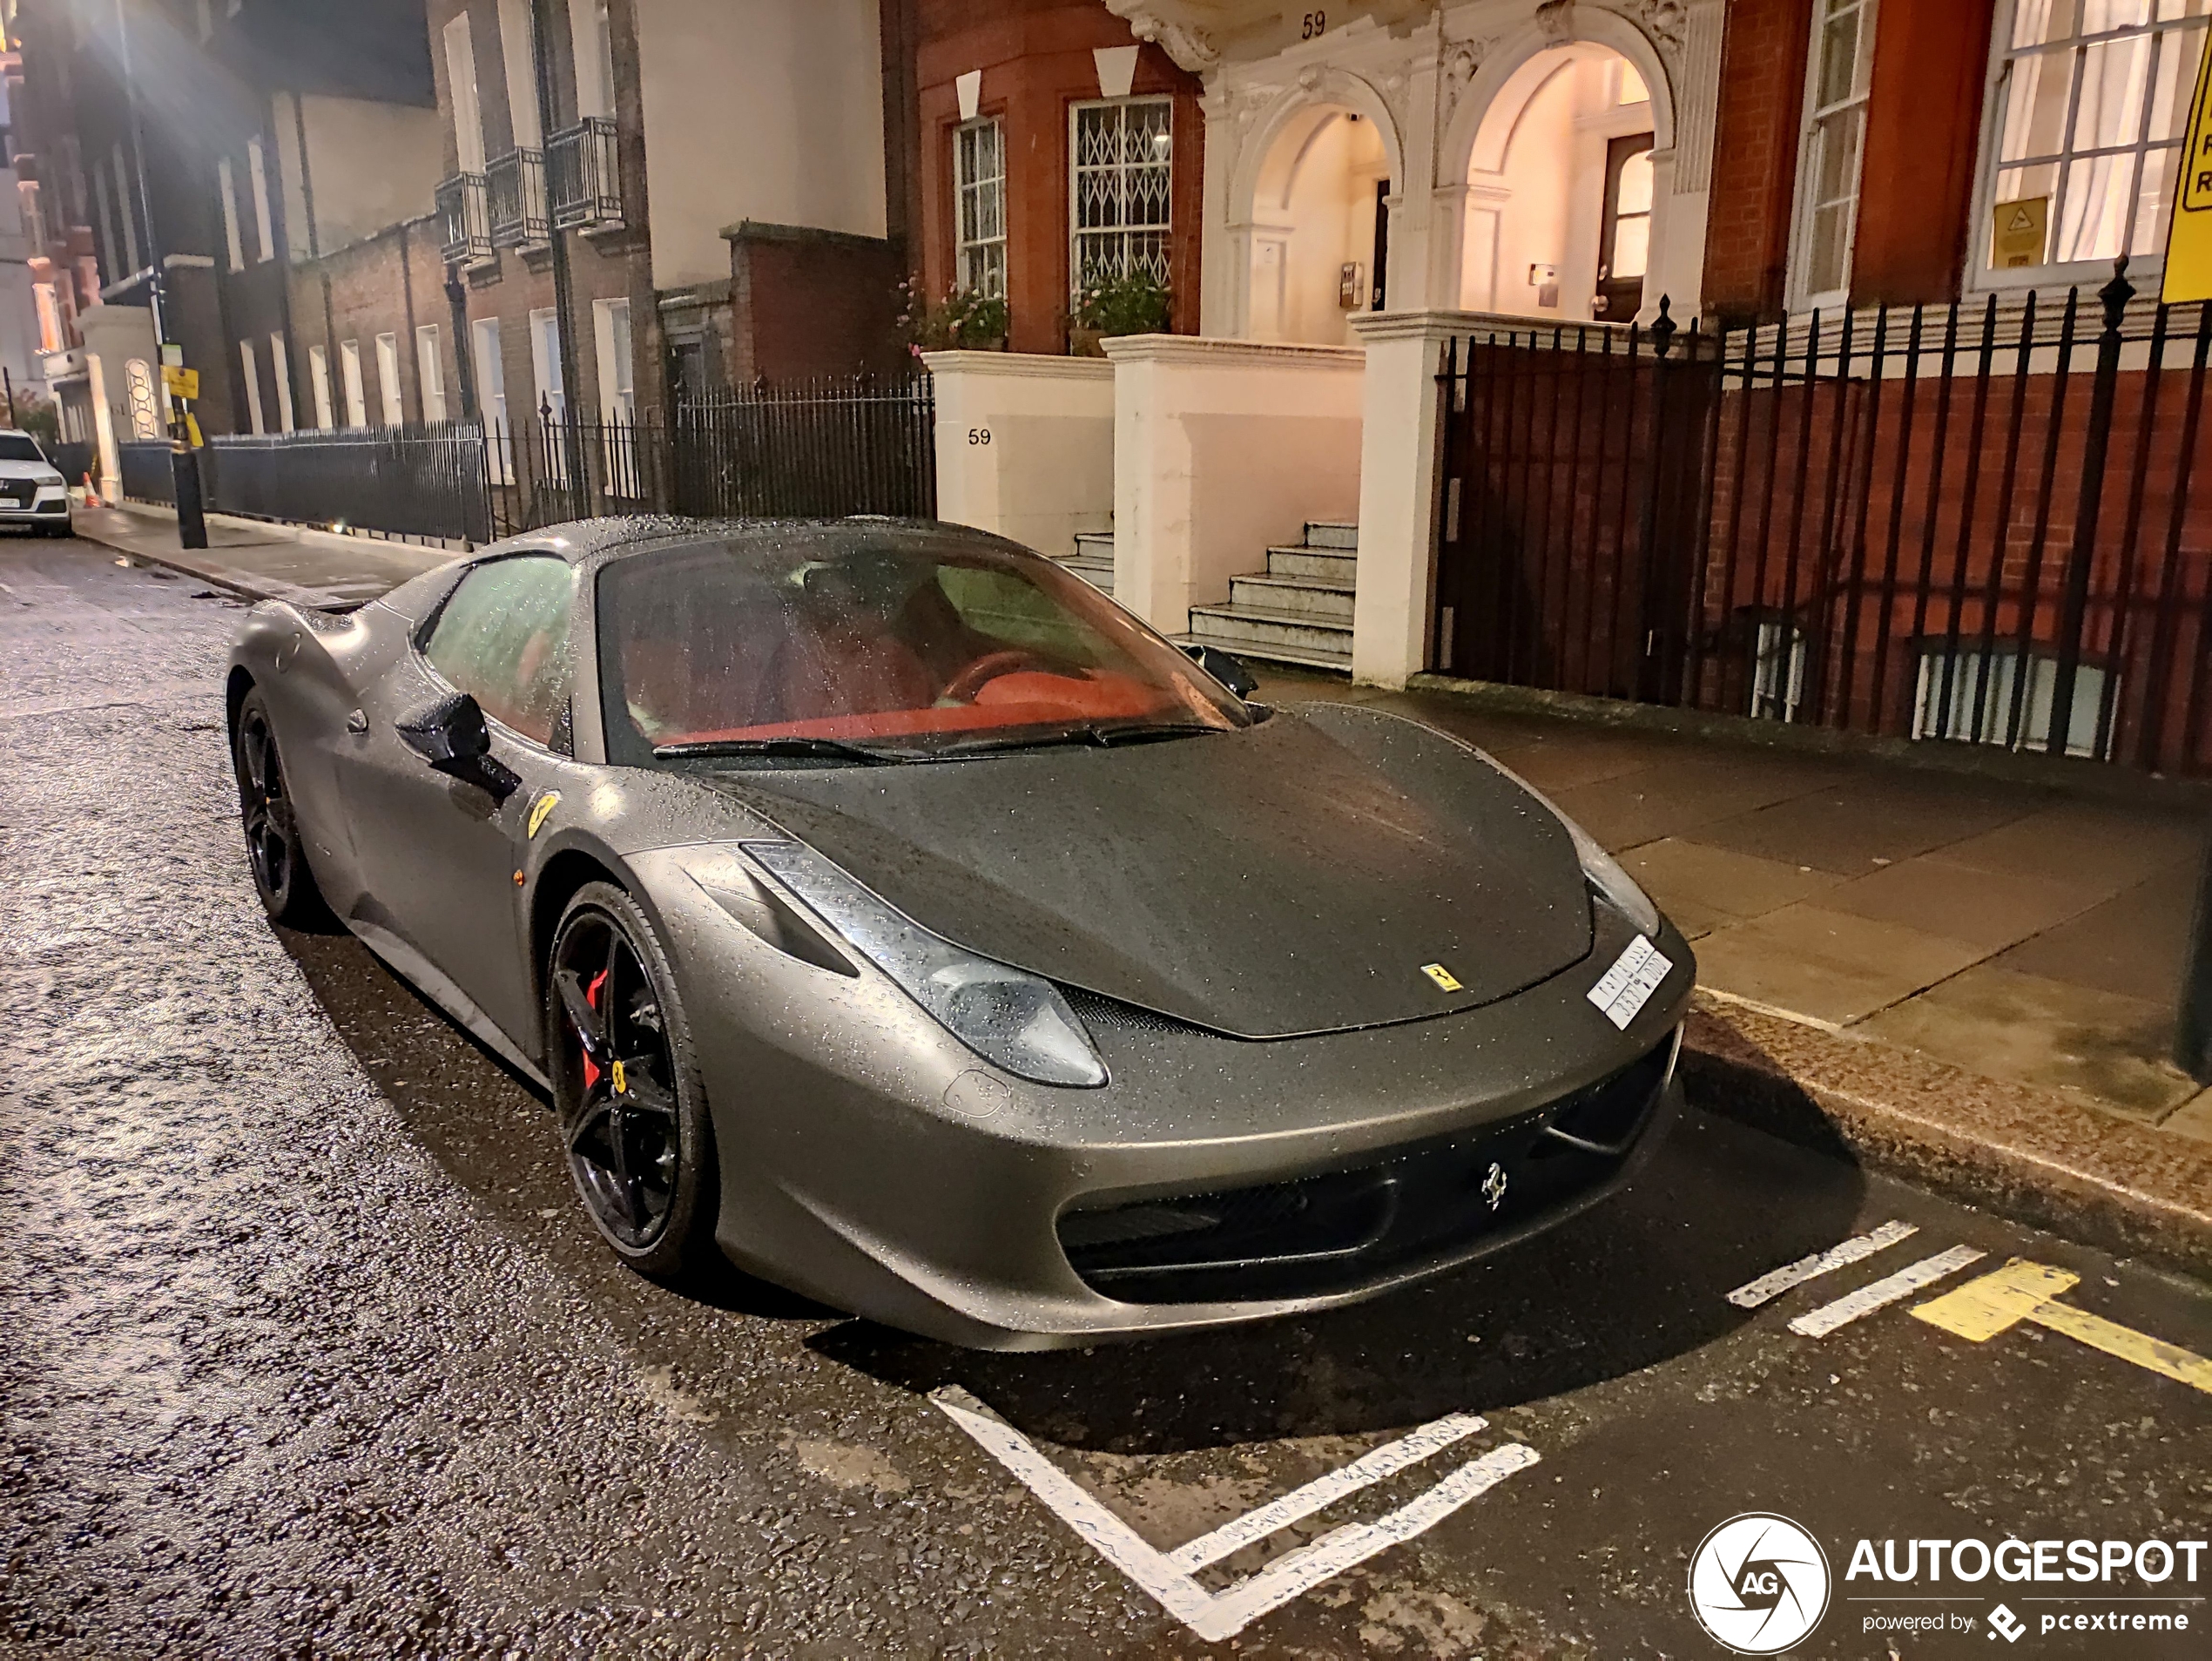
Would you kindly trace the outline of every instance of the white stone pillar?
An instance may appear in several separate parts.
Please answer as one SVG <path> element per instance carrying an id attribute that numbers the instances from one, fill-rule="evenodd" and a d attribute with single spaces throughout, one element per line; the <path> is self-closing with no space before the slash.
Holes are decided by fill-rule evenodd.
<path id="1" fill-rule="evenodd" d="M 1250 225 L 1231 220 L 1231 183 L 1242 147 L 1243 135 L 1232 112 L 1232 103 L 1216 75 L 1215 84 L 1199 101 L 1205 130 L 1202 191 L 1200 334 L 1222 339 L 1242 334 L 1245 327 L 1241 298 L 1249 281 Z"/>
<path id="2" fill-rule="evenodd" d="M 1353 318 L 1351 327 L 1366 349 L 1352 676 L 1358 681 L 1399 688 L 1427 667 L 1433 612 L 1442 433 L 1440 394 L 1437 381 L 1444 341 L 1480 324 L 1480 317 L 1461 311 L 1376 313 Z"/>
<path id="3" fill-rule="evenodd" d="M 1115 598 L 1153 626 L 1172 635 L 1188 631 L 1190 607 L 1226 599 L 1230 577 L 1264 568 L 1267 546 L 1297 542 L 1305 522 L 1349 519 L 1359 498 L 1361 353 L 1356 348 L 1262 343 L 1156 334 L 1109 339 L 1103 344 L 1115 367 Z"/>
<path id="4" fill-rule="evenodd" d="M 1674 84 L 1675 140 L 1667 179 L 1658 179 L 1655 157 L 1655 189 L 1667 206 L 1667 223 L 1648 294 L 1670 294 L 1674 319 L 1685 323 L 1700 311 L 1725 12 L 1723 0 L 1697 0 L 1688 10 Z"/>
<path id="5" fill-rule="evenodd" d="M 1114 508 L 1114 366 L 1103 359 L 961 350 L 924 354 L 934 381 L 936 469 L 939 518 L 1005 536 L 1055 557 L 1070 554 L 1076 533 L 1109 529 Z"/>

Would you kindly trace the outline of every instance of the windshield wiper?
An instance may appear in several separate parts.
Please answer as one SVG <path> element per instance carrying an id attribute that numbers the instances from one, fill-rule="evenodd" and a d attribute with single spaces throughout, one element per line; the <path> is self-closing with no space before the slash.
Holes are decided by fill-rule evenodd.
<path id="1" fill-rule="evenodd" d="M 658 759 L 764 755 L 833 758 L 870 765 L 893 764 L 914 758 L 829 737 L 787 734 L 755 738 L 697 740 L 656 746 L 652 753 Z"/>
<path id="2" fill-rule="evenodd" d="M 1130 721 L 1115 723 L 1087 723 L 1048 733 L 980 738 L 932 751 L 934 759 L 978 753 L 1080 745 L 1109 747 L 1123 744 L 1226 731 L 1201 721 Z"/>

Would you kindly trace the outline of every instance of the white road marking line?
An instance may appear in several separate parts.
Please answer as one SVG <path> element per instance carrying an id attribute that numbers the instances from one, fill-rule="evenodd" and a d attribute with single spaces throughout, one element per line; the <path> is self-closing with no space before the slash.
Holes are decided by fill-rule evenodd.
<path id="1" fill-rule="evenodd" d="M 1141 1589 L 1177 1617 L 1195 1627 L 1205 1618 L 1213 1599 L 1195 1580 L 1176 1570 L 1116 1516 L 1040 1454 L 1030 1442 L 964 1389 L 949 1386 L 933 1393 L 931 1399 L 971 1436 L 1009 1469 L 1050 1509 Z"/>
<path id="2" fill-rule="evenodd" d="M 1167 1554 L 1169 1563 L 1187 1574 L 1217 1561 L 1399 1470 L 1423 1461 L 1447 1447 L 1487 1427 L 1486 1420 L 1477 1415 L 1454 1414 L 1422 1427 L 1399 1440 L 1373 1449 L 1349 1465 L 1329 1473 Z"/>
<path id="3" fill-rule="evenodd" d="M 1807 1337 L 1822 1337 L 1851 1322 L 1889 1305 L 1985 1256 L 1983 1251 L 1961 1245 L 1921 1260 L 1789 1322 L 1790 1330 Z"/>
<path id="4" fill-rule="evenodd" d="M 1799 1285 L 1873 1254 L 1916 1233 L 1917 1226 L 1899 1220 L 1890 1220 L 1866 1234 L 1857 1236 L 1774 1270 L 1726 1293 L 1727 1301 L 1743 1308 L 1754 1308 Z"/>
<path id="5" fill-rule="evenodd" d="M 1232 1636 L 1257 1617 L 1396 1544 L 1415 1537 L 1507 1477 L 1539 1462 L 1539 1455 L 1523 1443 L 1501 1447 L 1466 1464 L 1410 1502 L 1372 1523 L 1349 1524 L 1271 1563 L 1264 1570 L 1214 1597 L 1204 1624 L 1196 1624 L 1200 1636 L 1216 1641 Z"/>
<path id="6" fill-rule="evenodd" d="M 1029 1441 L 966 1390 L 948 1386 L 931 1394 L 936 1405 L 1014 1474 L 1043 1502 L 1148 1595 L 1208 1642 L 1230 1638 L 1259 1617 L 1395 1544 L 1413 1539 L 1514 1472 L 1540 1462 L 1536 1452 L 1522 1443 L 1507 1444 L 1471 1461 L 1406 1504 L 1372 1523 L 1348 1524 L 1283 1556 L 1219 1594 L 1210 1594 L 1179 1565 L 1182 1554 L 1218 1541 L 1241 1527 L 1285 1511 L 1268 1533 L 1472 1433 L 1484 1423 L 1472 1415 L 1452 1415 L 1370 1454 L 1334 1478 L 1367 1469 L 1355 1482 L 1321 1478 L 1172 1554 L 1157 1552 L 1114 1513 L 1044 1457 Z M 1211 1562 L 1246 1542 L 1242 1533 L 1233 1543 L 1200 1561 Z M 1325 1488 L 1326 1496 L 1310 1505 L 1305 1501 Z"/>

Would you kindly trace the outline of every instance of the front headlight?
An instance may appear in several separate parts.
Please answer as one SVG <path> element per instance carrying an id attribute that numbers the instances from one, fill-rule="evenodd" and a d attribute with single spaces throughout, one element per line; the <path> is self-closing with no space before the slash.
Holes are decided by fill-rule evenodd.
<path id="1" fill-rule="evenodd" d="M 1591 888 L 1643 935 L 1656 937 L 1662 923 L 1656 906 L 1621 865 L 1581 827 L 1540 791 L 1487 753 L 1475 751 L 1490 766 L 1520 787 L 1558 819 L 1571 837 L 1580 865 Z"/>
<path id="2" fill-rule="evenodd" d="M 1008 1073 L 1046 1084 L 1093 1087 L 1107 1083 L 1107 1071 L 1087 1032 L 1054 983 L 1023 970 L 982 956 L 925 930 L 811 849 L 797 842 L 745 842 L 739 845 L 751 859 L 833 931 L 893 979 L 945 1028 L 976 1053 Z"/>

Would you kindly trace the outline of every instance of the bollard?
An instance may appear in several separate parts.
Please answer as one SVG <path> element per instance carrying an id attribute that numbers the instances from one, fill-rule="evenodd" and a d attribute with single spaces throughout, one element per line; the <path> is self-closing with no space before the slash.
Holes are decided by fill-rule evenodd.
<path id="1" fill-rule="evenodd" d="M 2212 834 L 2207 835 L 2188 951 L 2184 962 L 2173 1061 L 2199 1084 L 2212 1084 Z"/>
<path id="2" fill-rule="evenodd" d="M 172 452 L 172 475 L 180 548 L 205 550 L 209 546 L 206 522 L 202 483 L 197 451 L 180 444 Z"/>

